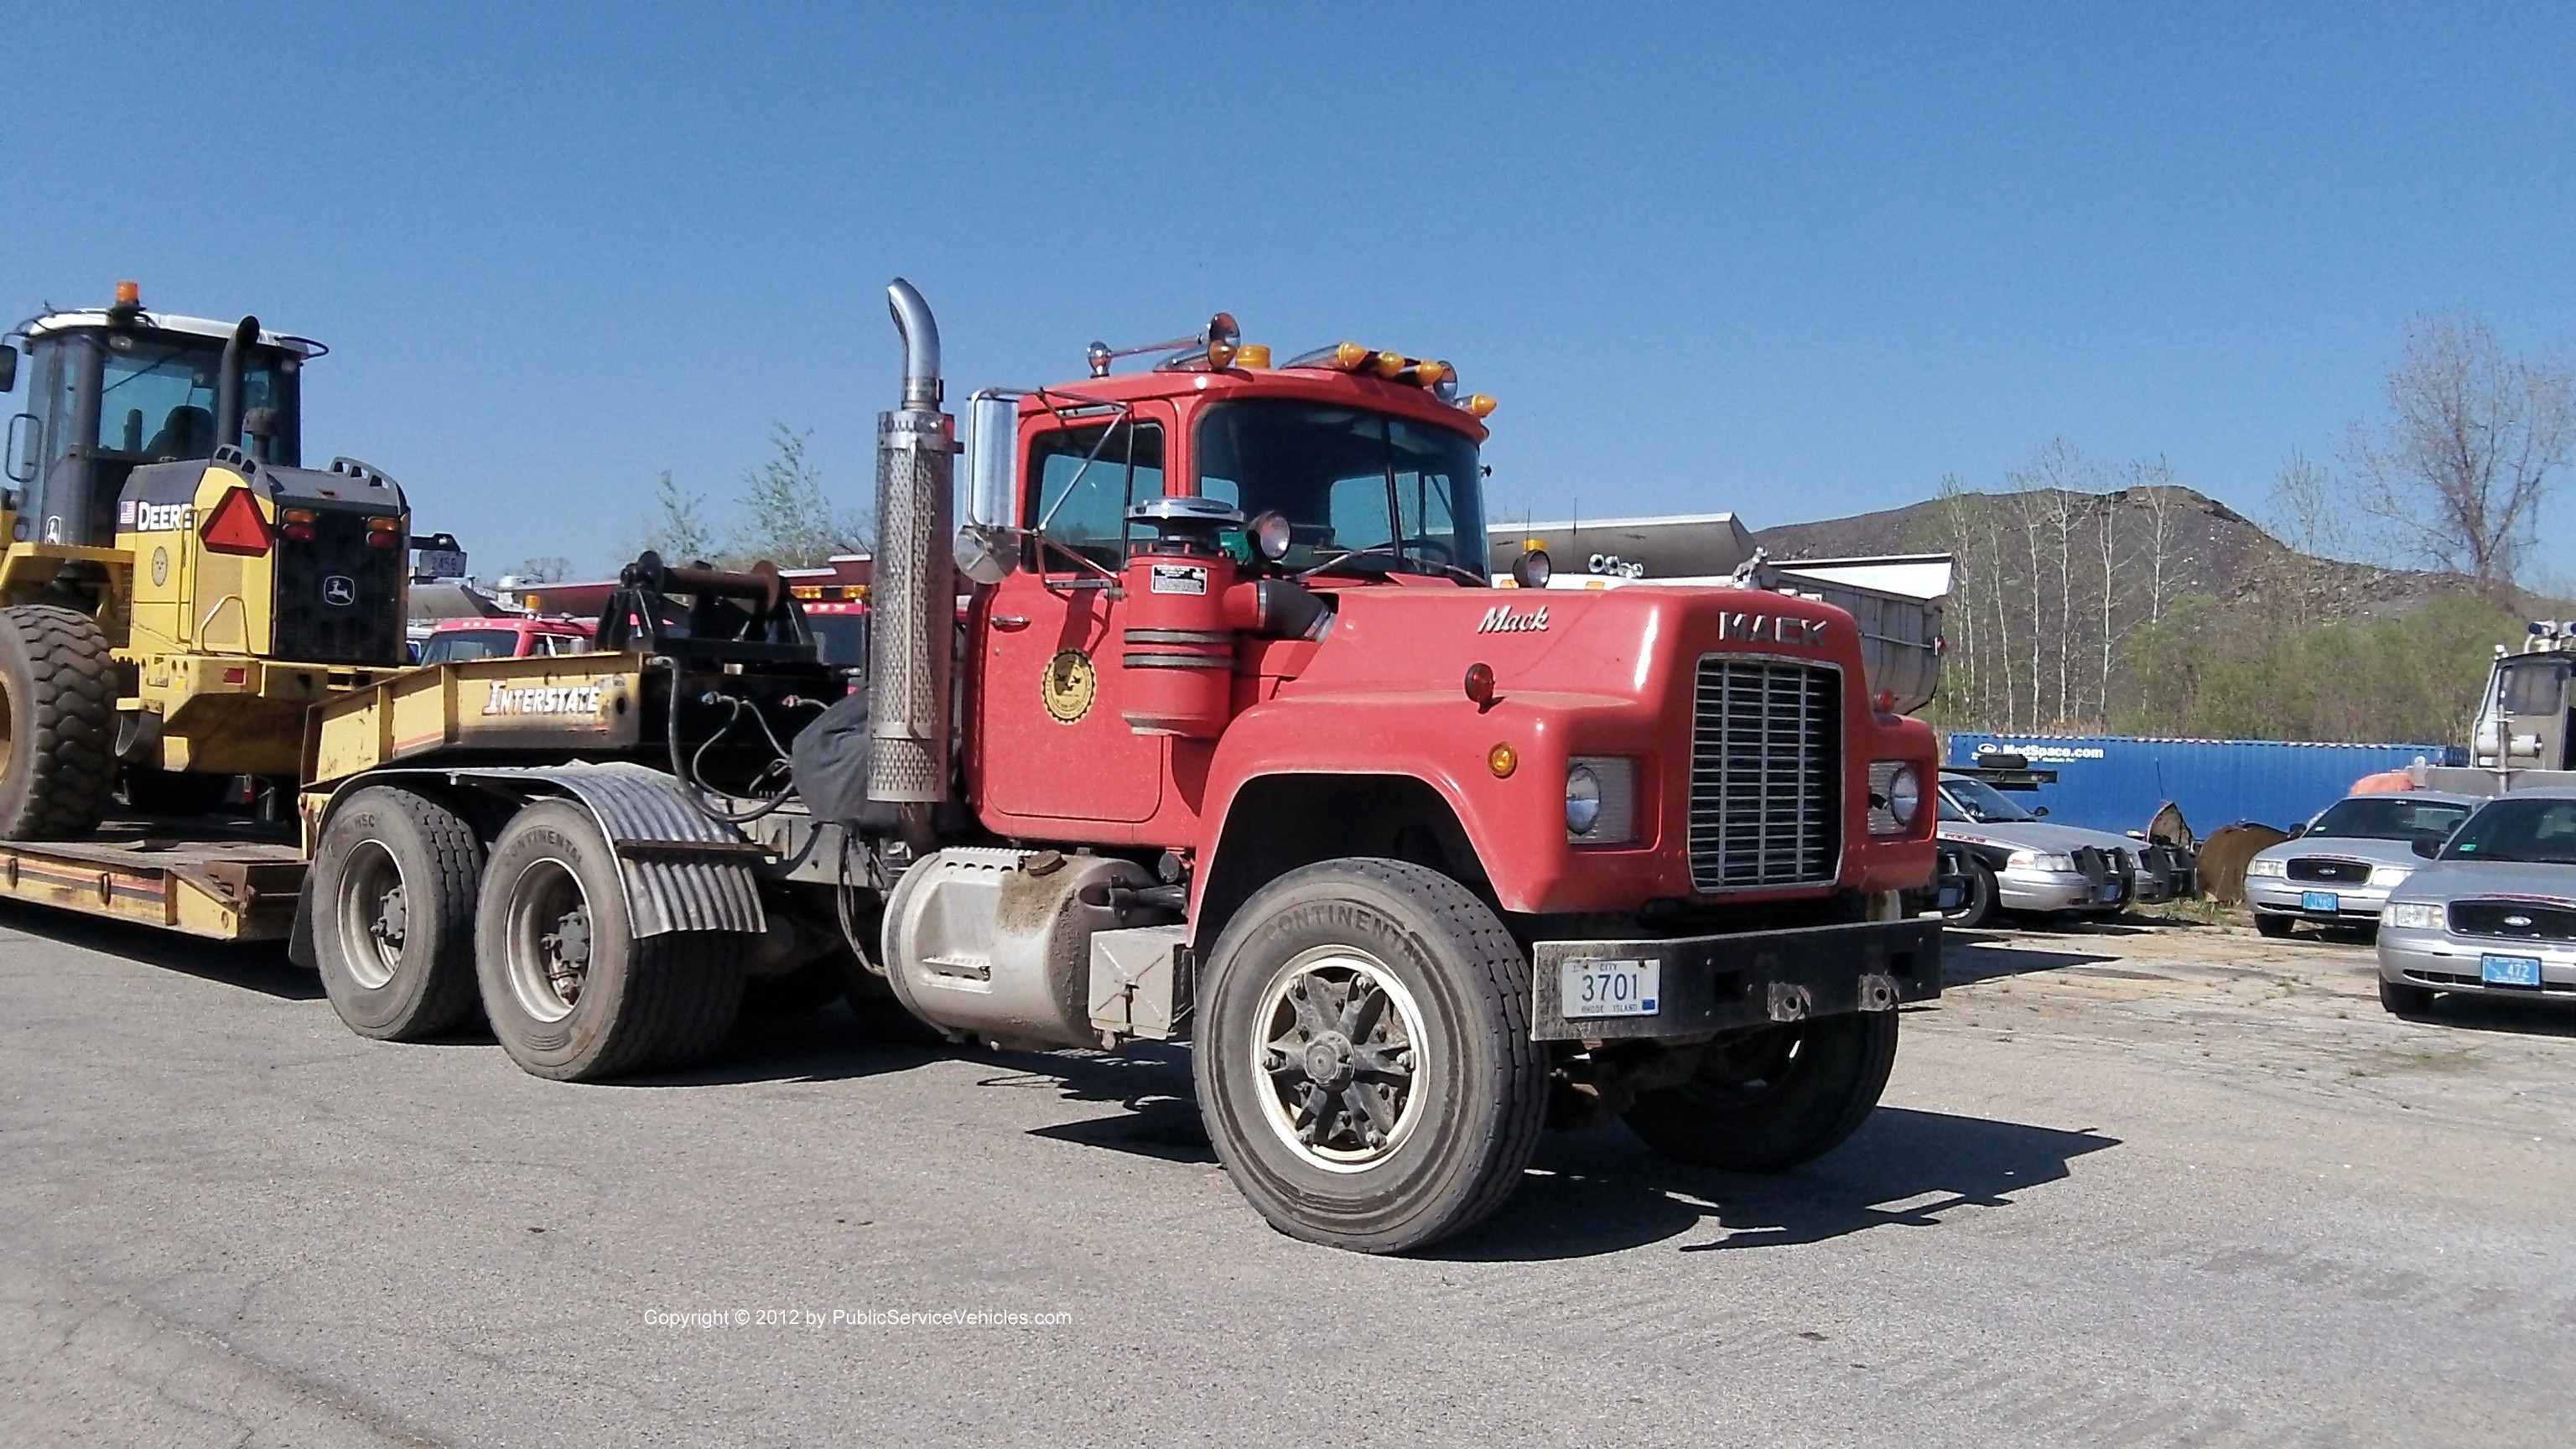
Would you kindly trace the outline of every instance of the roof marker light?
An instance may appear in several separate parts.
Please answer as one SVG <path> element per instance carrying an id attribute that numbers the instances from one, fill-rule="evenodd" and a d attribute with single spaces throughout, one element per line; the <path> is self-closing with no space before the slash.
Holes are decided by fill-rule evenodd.
<path id="1" fill-rule="evenodd" d="M 1470 415 L 1480 419 L 1490 416 L 1497 406 L 1497 401 L 1492 397 L 1481 393 L 1472 395 L 1465 400 L 1462 406 Z"/>

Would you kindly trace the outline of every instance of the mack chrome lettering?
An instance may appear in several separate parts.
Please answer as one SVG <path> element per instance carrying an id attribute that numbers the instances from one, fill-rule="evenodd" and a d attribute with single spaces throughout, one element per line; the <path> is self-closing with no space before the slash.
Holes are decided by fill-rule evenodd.
<path id="1" fill-rule="evenodd" d="M 1727 613 L 1720 616 L 1720 640 L 1807 646 L 1817 646 L 1823 644 L 1826 621 L 1747 613 Z"/>
<path id="2" fill-rule="evenodd" d="M 1487 609 L 1474 631 L 1480 633 L 1523 632 L 1543 632 L 1548 629 L 1549 608 L 1542 606 L 1526 613 L 1518 612 L 1504 604 Z"/>

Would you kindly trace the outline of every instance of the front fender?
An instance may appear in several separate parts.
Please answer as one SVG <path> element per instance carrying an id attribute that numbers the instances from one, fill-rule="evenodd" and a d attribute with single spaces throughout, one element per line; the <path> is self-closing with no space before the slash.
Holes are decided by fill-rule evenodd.
<path id="1" fill-rule="evenodd" d="M 1589 721 L 1634 720 L 1635 702 L 1598 696 L 1529 693 L 1505 699 L 1482 711 L 1459 691 L 1369 692 L 1343 695 L 1304 694 L 1255 706 L 1235 717 L 1211 757 L 1201 858 L 1212 859 L 1238 795 L 1251 779 L 1298 774 L 1408 777 L 1425 783 L 1448 805 L 1473 848 L 1498 903 L 1507 911 L 1532 913 L 1631 909 L 1648 896 L 1688 894 L 1687 861 L 1656 847 L 1654 826 L 1642 819 L 1640 838 L 1627 848 L 1575 850 L 1565 841 L 1564 771 Z M 1513 768 L 1498 776 L 1489 761 L 1497 745 L 1511 746 Z"/>

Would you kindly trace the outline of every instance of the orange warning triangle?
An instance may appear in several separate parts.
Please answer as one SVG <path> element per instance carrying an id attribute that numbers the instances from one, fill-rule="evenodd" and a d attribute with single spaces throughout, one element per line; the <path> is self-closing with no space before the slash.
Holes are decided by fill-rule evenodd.
<path id="1" fill-rule="evenodd" d="M 259 555 L 269 551 L 273 537 L 252 493 L 246 488 L 237 487 L 227 491 L 210 513 L 201 530 L 201 542 L 210 551 L 230 554 Z"/>

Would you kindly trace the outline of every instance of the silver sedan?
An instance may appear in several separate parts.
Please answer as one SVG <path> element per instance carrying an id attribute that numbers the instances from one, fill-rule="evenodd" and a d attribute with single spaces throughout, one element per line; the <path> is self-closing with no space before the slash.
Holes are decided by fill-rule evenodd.
<path id="1" fill-rule="evenodd" d="M 2381 911 L 2378 953 L 2381 1003 L 2395 1015 L 2419 1015 L 2444 991 L 2576 1003 L 2576 789 L 2511 793 L 2482 805 L 2439 850 L 2438 860 L 2416 871 L 2392 893 Z"/>
<path id="2" fill-rule="evenodd" d="M 2245 890 L 2257 930 L 2266 937 L 2288 937 L 2299 923 L 2374 931 L 2390 891 L 2427 863 L 2414 847 L 2417 840 L 2443 841 L 2481 803 L 2472 797 L 2424 792 L 2351 796 L 2332 805 L 2283 843 L 2256 853 L 2246 869 Z"/>

